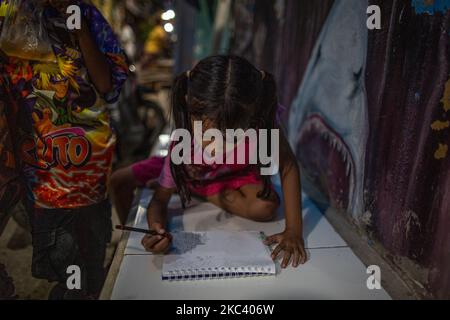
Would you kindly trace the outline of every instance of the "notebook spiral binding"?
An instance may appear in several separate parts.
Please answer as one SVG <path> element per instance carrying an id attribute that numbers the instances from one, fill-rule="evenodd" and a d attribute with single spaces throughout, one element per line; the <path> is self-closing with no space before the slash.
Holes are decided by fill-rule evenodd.
<path id="1" fill-rule="evenodd" d="M 260 267 L 250 267 L 230 268 L 222 267 L 220 268 L 214 268 L 191 270 L 192 269 L 171 271 L 167 273 L 162 276 L 163 280 L 175 281 L 192 280 L 200 280 L 221 279 L 232 278 L 251 277 L 262 276 L 266 275 L 270 273 L 270 268 Z"/>

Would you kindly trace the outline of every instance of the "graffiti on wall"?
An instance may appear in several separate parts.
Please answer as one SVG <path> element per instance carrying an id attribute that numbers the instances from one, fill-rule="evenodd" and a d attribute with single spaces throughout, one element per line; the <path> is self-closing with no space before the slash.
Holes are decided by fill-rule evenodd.
<path id="1" fill-rule="evenodd" d="M 435 296 L 448 298 L 450 294 L 450 253 L 447 248 L 450 241 L 450 155 L 448 150 L 450 134 L 450 55 L 449 51 L 450 23 L 450 1 L 348 1 L 336 1 L 324 24 L 311 56 L 299 90 L 290 110 L 289 135 L 302 168 L 305 191 L 324 208 L 330 206 L 343 210 L 368 231 L 395 257 L 405 257 L 418 264 L 426 273 L 424 284 Z M 380 6 L 383 16 L 381 30 L 368 31 L 366 27 L 366 7 L 372 4 Z"/>
<path id="2" fill-rule="evenodd" d="M 424 1 L 370 1 L 381 7 L 386 18 L 381 32 L 370 32 L 369 36 L 366 81 L 370 133 L 366 149 L 366 210 L 370 213 L 373 231 L 385 248 L 396 256 L 409 258 L 427 270 L 426 284 L 437 297 L 450 298 L 450 254 L 448 247 L 450 240 L 450 177 L 449 173 L 450 165 L 448 150 L 450 131 L 447 125 L 450 115 L 448 107 L 448 84 L 450 63 L 450 20 L 449 1 Z"/>
<path id="3" fill-rule="evenodd" d="M 304 186 L 315 199 L 324 205 L 328 203 L 335 207 L 347 210 L 354 214 L 361 212 L 363 207 L 363 187 L 365 146 L 368 133 L 367 118 L 367 108 L 365 99 L 364 78 L 366 53 L 367 49 L 366 4 L 359 0 L 337 1 L 332 9 L 317 41 L 301 86 L 290 110 L 289 133 L 290 140 L 295 148 L 301 165 Z"/>

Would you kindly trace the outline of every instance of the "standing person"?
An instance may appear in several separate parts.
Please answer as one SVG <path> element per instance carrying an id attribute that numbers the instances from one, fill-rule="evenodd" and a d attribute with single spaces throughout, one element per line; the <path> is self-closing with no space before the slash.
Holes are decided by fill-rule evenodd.
<path id="1" fill-rule="evenodd" d="M 126 79 L 128 69 L 123 52 L 111 28 L 96 7 L 85 1 L 55 0 L 24 1 L 18 10 L 26 9 L 39 10 L 43 13 L 42 26 L 46 32 L 54 55 L 54 61 L 38 61 L 10 56 L 4 67 L 7 73 L 9 89 L 21 109 L 26 111 L 19 137 L 19 151 L 24 164 L 24 176 L 28 192 L 27 202 L 32 226 L 33 246 L 32 273 L 35 277 L 58 282 L 49 295 L 50 299 L 97 298 L 104 283 L 104 262 L 107 244 L 111 235 L 111 212 L 106 187 L 110 172 L 115 143 L 115 138 L 110 126 L 106 105 L 117 100 L 122 85 Z M 81 29 L 69 31 L 66 25 L 66 8 L 72 4 L 78 5 L 82 14 Z M 81 290 L 69 290 L 66 285 L 68 267 L 74 265 L 79 266 L 81 271 Z M 0 0 L 0 5 L 9 6 L 8 0 Z"/>
<path id="2" fill-rule="evenodd" d="M 156 60 L 163 57 L 164 53 L 168 46 L 168 38 L 167 34 L 162 25 L 162 20 L 158 12 L 155 19 L 155 24 L 149 33 L 146 41 L 144 47 L 143 57 L 141 61 L 142 68 L 146 68 L 154 64 Z"/>

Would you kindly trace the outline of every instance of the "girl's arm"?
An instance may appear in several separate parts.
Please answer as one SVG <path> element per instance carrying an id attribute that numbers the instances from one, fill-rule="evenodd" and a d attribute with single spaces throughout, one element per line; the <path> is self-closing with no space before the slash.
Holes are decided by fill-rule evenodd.
<path id="1" fill-rule="evenodd" d="M 165 253 L 170 247 L 171 238 L 166 236 L 167 216 L 167 208 L 170 199 L 175 190 L 161 187 L 158 187 L 155 192 L 147 211 L 147 218 L 149 229 L 157 231 L 160 235 L 156 236 L 146 235 L 142 240 L 142 244 L 146 250 L 156 254 Z"/>
<path id="2" fill-rule="evenodd" d="M 266 241 L 269 244 L 278 243 L 272 254 L 273 259 L 276 259 L 282 250 L 284 253 L 281 265 L 283 268 L 287 267 L 292 258 L 292 266 L 296 267 L 306 262 L 306 253 L 304 248 L 301 194 L 300 171 L 295 157 L 286 138 L 280 129 L 280 174 L 283 193 L 285 211 L 286 225 L 284 232 L 268 237 Z"/>
<path id="3" fill-rule="evenodd" d="M 300 172 L 295 156 L 292 151 L 290 146 L 281 130 L 280 131 L 280 174 L 284 199 L 285 207 L 286 229 L 296 233 L 301 237 L 303 237 L 303 230 L 302 207 Z"/>

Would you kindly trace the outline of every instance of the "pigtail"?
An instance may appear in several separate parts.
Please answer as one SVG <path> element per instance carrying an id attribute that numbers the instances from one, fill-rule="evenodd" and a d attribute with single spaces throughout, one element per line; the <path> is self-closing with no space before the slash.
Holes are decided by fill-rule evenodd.
<path id="1" fill-rule="evenodd" d="M 186 97 L 188 93 L 188 76 L 186 71 L 175 78 L 172 89 L 171 106 L 172 109 L 171 116 L 175 126 L 175 128 L 182 128 L 187 129 L 191 132 L 191 123 L 188 109 L 187 104 Z"/>
<path id="2" fill-rule="evenodd" d="M 185 72 L 176 77 L 173 84 L 172 93 L 171 106 L 172 110 L 171 115 L 174 125 L 174 130 L 182 128 L 192 132 L 190 117 L 186 99 L 188 92 L 188 84 L 189 78 L 188 73 Z M 180 196 L 183 208 L 185 208 L 185 204 L 191 200 L 190 197 L 189 190 L 186 186 L 186 177 L 183 164 L 175 165 L 171 160 L 170 166 L 171 172 Z"/>
<path id="3" fill-rule="evenodd" d="M 261 117 L 259 117 L 260 129 L 268 129 L 268 132 L 273 129 L 278 129 L 278 125 L 276 119 L 276 115 L 278 106 L 278 102 L 277 89 L 276 82 L 273 75 L 267 72 L 261 71 L 262 83 L 262 87 L 260 97 L 259 99 L 261 108 Z M 270 197 L 272 191 L 271 184 L 271 177 L 267 175 L 260 175 L 261 179 L 263 183 L 263 190 L 257 194 L 258 198 L 267 199 Z M 271 140 L 269 137 L 267 140 L 267 150 L 272 150 L 271 144 Z M 263 166 L 258 161 L 258 167 Z M 258 142 L 258 146 L 260 145 Z"/>
<path id="4" fill-rule="evenodd" d="M 223 132 L 225 132 L 228 126 L 232 123 L 235 118 L 234 108 L 235 106 L 233 100 L 232 94 L 233 89 L 231 85 L 230 86 L 232 71 L 232 61 L 230 58 L 227 63 L 226 77 L 223 82 L 224 84 L 224 91 L 223 95 L 224 99 L 221 112 L 221 116 L 219 122 L 219 129 Z"/>
<path id="5" fill-rule="evenodd" d="M 264 128 L 272 129 L 277 127 L 276 120 L 276 115 L 278 106 L 278 102 L 277 89 L 275 78 L 272 74 L 266 72 L 262 72 L 262 83 L 263 81 L 261 99 L 260 99 L 262 106 L 262 110 L 264 122 Z"/>

